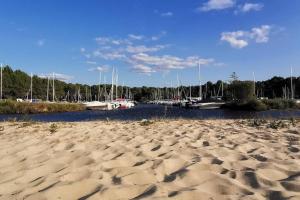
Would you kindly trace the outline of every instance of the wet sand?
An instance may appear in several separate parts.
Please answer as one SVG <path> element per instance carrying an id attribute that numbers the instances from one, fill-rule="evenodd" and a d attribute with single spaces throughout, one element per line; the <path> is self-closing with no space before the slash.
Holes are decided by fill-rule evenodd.
<path id="1" fill-rule="evenodd" d="M 263 125 L 259 127 L 252 127 L 245 123 L 235 120 L 168 120 L 164 121 L 156 121 L 152 124 L 143 127 L 139 122 L 100 121 L 68 123 L 55 123 L 7 122 L 0 123 L 0 199 L 34 199 L 38 200 L 49 199 L 101 199 L 105 200 L 116 199 L 228 199 L 300 199 L 300 121 L 293 126 L 287 128 L 273 129 Z"/>

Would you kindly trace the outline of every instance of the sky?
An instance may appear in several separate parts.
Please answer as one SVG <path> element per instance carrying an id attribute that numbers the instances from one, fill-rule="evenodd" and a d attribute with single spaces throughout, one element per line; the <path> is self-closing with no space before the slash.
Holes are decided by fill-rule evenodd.
<path id="1" fill-rule="evenodd" d="M 276 75 L 286 77 L 290 75 L 290 70 L 292 66 L 294 76 L 300 76 L 300 0 L 294 0 L 120 0 L 0 0 L 0 62 L 10 65 L 14 69 L 18 69 L 41 76 L 46 76 L 52 73 L 59 79 L 75 83 L 95 84 L 99 82 L 101 71 L 101 82 L 111 82 L 111 72 L 114 67 L 118 73 L 118 83 L 132 86 L 175 86 L 179 80 L 180 84 L 187 85 L 198 85 L 198 63 L 201 67 L 201 82 L 222 80 L 227 82 L 231 73 L 235 71 L 241 80 L 253 80 L 253 71 L 256 80 L 266 80 Z"/>

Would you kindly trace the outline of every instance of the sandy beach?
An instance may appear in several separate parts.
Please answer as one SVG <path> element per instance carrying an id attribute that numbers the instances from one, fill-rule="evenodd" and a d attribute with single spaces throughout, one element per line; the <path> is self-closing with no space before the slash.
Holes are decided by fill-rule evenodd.
<path id="1" fill-rule="evenodd" d="M 168 120 L 158 121 L 144 127 L 138 122 L 98 121 L 92 122 L 58 123 L 4 122 L 0 124 L 0 200 L 19 199 L 37 200 L 50 199 L 101 199 L 105 200 L 126 199 L 242 199 L 300 199 L 300 121 L 296 122 L 293 126 L 276 129 L 270 128 L 266 125 L 253 127 L 244 122 L 232 120 Z"/>

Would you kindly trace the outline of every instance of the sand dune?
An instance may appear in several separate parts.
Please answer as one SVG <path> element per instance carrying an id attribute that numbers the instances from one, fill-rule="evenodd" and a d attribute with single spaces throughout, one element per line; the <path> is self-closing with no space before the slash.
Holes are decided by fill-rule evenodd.
<path id="1" fill-rule="evenodd" d="M 0 124 L 4 129 L 0 134 L 0 199 L 26 199 L 30 200 L 57 199 L 93 199 L 114 200 L 137 199 L 240 199 L 248 200 L 257 199 L 300 199 L 300 125 L 298 121 L 295 127 L 283 128 L 278 130 L 265 127 L 251 127 L 247 124 L 231 120 L 205 120 L 201 121 L 181 120 L 168 120 L 166 121 L 156 121 L 152 124 L 147 126 L 141 126 L 139 122 L 92 122 L 70 123 L 56 123 L 57 127 L 51 128 L 51 123 L 4 122 Z"/>

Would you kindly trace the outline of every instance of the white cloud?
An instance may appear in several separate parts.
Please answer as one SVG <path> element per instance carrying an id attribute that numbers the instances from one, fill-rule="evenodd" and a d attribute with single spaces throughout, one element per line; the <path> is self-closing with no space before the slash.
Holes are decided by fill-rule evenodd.
<path id="1" fill-rule="evenodd" d="M 246 13 L 252 11 L 258 11 L 262 10 L 262 9 L 264 6 L 264 4 L 260 3 L 246 3 L 243 5 L 238 6 L 237 11 L 236 9 L 234 13 L 237 14 L 242 13 Z"/>
<path id="2" fill-rule="evenodd" d="M 121 53 L 117 51 L 109 52 L 103 52 L 99 50 L 95 50 L 93 53 L 94 57 L 98 57 L 102 58 L 106 60 L 118 60 L 126 58 L 126 55 Z"/>
<path id="3" fill-rule="evenodd" d="M 97 43 L 102 45 L 107 43 L 111 40 L 109 38 L 105 37 L 99 37 L 95 38 L 95 39 Z"/>
<path id="4" fill-rule="evenodd" d="M 234 1 L 236 0 L 209 0 L 209 1 L 203 4 L 199 9 L 201 11 L 206 11 L 217 10 L 221 10 L 230 8 L 234 7 L 236 2 Z"/>
<path id="5" fill-rule="evenodd" d="M 108 37 L 98 37 L 94 39 L 96 40 L 95 41 L 100 45 L 105 45 L 109 44 L 118 45 L 127 44 L 131 44 L 131 42 L 127 39 L 115 39 Z"/>
<path id="6" fill-rule="evenodd" d="M 49 77 L 51 80 L 53 77 L 54 74 L 54 79 L 56 80 L 65 81 L 69 81 L 75 77 L 69 75 L 58 73 L 50 73 L 48 74 L 43 74 L 37 76 L 41 78 L 45 78 L 45 79 Z"/>
<path id="7" fill-rule="evenodd" d="M 151 39 L 152 41 L 156 41 L 160 39 L 166 35 L 168 33 L 165 31 L 161 31 L 158 35 L 152 36 Z"/>
<path id="8" fill-rule="evenodd" d="M 173 15 L 173 13 L 171 12 L 166 12 L 159 14 L 163 17 L 172 17 Z"/>
<path id="9" fill-rule="evenodd" d="M 136 40 L 141 40 L 145 37 L 142 35 L 140 35 L 130 34 L 127 36 L 131 39 Z"/>
<path id="10" fill-rule="evenodd" d="M 216 62 L 212 59 L 204 59 L 197 56 L 189 56 L 184 58 L 170 55 L 163 55 L 160 51 L 168 47 L 170 45 L 160 44 L 152 44 L 157 42 L 160 38 L 164 37 L 167 33 L 166 31 L 162 31 L 157 35 L 152 36 L 148 36 L 130 34 L 124 39 L 117 39 L 110 37 L 99 37 L 95 39 L 100 46 L 96 49 L 91 52 L 86 51 L 82 53 L 84 56 L 88 54 L 92 56 L 86 60 L 87 64 L 95 64 L 97 63 L 89 60 L 95 60 L 99 64 L 98 59 L 104 60 L 119 61 L 123 62 L 130 67 L 131 71 L 144 74 L 149 74 L 160 71 L 161 72 L 165 72 L 176 69 L 183 69 L 187 68 L 196 67 L 199 62 L 204 65 L 210 64 L 213 66 Z M 96 68 L 91 68 L 90 71 L 98 70 Z M 141 43 L 143 42 L 147 43 L 147 45 Z M 159 52 L 161 53 L 155 56 Z"/>
<path id="11" fill-rule="evenodd" d="M 122 42 L 123 41 L 117 40 L 112 40 L 111 43 L 116 45 L 120 45 Z"/>
<path id="12" fill-rule="evenodd" d="M 92 61 L 86 61 L 87 64 L 96 65 L 97 63 L 98 62 Z"/>
<path id="13" fill-rule="evenodd" d="M 147 47 L 143 45 L 135 46 L 130 46 L 132 45 L 128 46 L 127 46 L 126 50 L 128 51 L 126 52 L 133 53 L 137 53 L 152 52 L 156 52 L 161 50 L 167 47 L 165 46 L 167 45 L 158 45 L 151 47 Z"/>
<path id="14" fill-rule="evenodd" d="M 241 7 L 241 11 L 243 12 L 256 11 L 260 11 L 264 6 L 263 4 L 259 3 L 253 3 L 255 4 L 251 3 L 246 3 Z"/>
<path id="15" fill-rule="evenodd" d="M 99 66 L 94 68 L 90 68 L 88 71 L 94 71 L 105 72 L 109 71 L 109 68 L 111 68 L 107 65 L 102 65 L 104 66 Z"/>
<path id="16" fill-rule="evenodd" d="M 37 45 L 40 47 L 44 46 L 45 42 L 45 40 L 43 39 L 41 39 L 37 41 Z"/>
<path id="17" fill-rule="evenodd" d="M 63 74 L 55 73 L 54 75 L 56 80 L 67 81 L 68 81 L 74 78 L 75 77 Z"/>
<path id="18" fill-rule="evenodd" d="M 84 48 L 80 48 L 80 52 L 83 53 L 87 50 Z"/>
<path id="19" fill-rule="evenodd" d="M 91 55 L 89 54 L 84 54 L 85 57 L 89 59 L 90 57 L 91 59 Z"/>
<path id="20" fill-rule="evenodd" d="M 258 43 L 265 43 L 269 41 L 269 35 L 271 28 L 271 26 L 267 25 L 263 25 L 263 26 L 255 28 L 253 28 L 252 27 L 251 38 L 256 39 L 254 40 Z"/>
<path id="21" fill-rule="evenodd" d="M 159 15 L 163 17 L 171 17 L 175 14 L 173 12 L 169 11 L 165 12 L 161 12 L 158 10 L 154 10 L 154 13 Z"/>
<path id="22" fill-rule="evenodd" d="M 250 30 L 252 31 L 243 31 L 227 32 L 223 32 L 221 35 L 221 41 L 225 41 L 229 43 L 232 47 L 241 49 L 249 45 L 249 42 L 253 40 L 254 42 L 259 43 L 265 43 L 269 41 L 269 36 L 271 28 L 271 26 L 267 25 L 263 25 L 260 27 L 255 27 Z"/>
<path id="23" fill-rule="evenodd" d="M 137 65 L 141 65 L 154 67 L 154 69 L 161 70 L 183 69 L 186 68 L 193 67 L 197 66 L 199 61 L 202 64 L 208 64 L 214 62 L 214 60 L 212 59 L 203 59 L 196 56 L 192 56 L 185 58 L 181 58 L 174 56 L 167 55 L 159 56 L 155 56 L 143 53 L 142 53 L 131 55 L 130 62 L 136 66 Z"/>
<path id="24" fill-rule="evenodd" d="M 220 62 L 216 62 L 215 61 L 214 66 L 221 67 L 228 66 L 224 63 Z"/>
<path id="25" fill-rule="evenodd" d="M 137 64 L 139 65 L 136 65 L 132 67 L 131 66 L 131 71 L 138 73 L 149 75 L 152 73 L 157 72 L 152 68 L 141 64 Z"/>
<path id="26" fill-rule="evenodd" d="M 244 31 L 238 31 L 234 32 L 223 32 L 221 36 L 221 40 L 223 41 L 227 41 L 232 47 L 237 48 L 243 48 L 247 46 L 248 46 L 248 42 L 244 39 L 240 39 L 240 38 L 244 38 L 246 35 Z"/>

